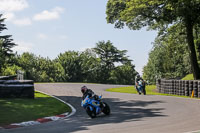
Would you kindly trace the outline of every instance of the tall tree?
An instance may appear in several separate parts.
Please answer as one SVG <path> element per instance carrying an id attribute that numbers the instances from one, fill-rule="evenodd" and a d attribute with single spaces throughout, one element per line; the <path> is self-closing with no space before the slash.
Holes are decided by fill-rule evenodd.
<path id="1" fill-rule="evenodd" d="M 8 57 L 12 56 L 13 55 L 12 51 L 13 52 L 11 48 L 13 48 L 16 44 L 12 42 L 13 40 L 12 38 L 11 40 L 11 35 L 1 35 L 0 38 L 0 72 L 1 74 L 1 70 L 5 63 L 8 59 Z M 5 24 L 3 24 L 4 20 L 6 19 L 2 18 L 2 14 L 0 14 L 0 33 L 2 33 L 2 31 L 7 29 Z"/>
<path id="2" fill-rule="evenodd" d="M 98 41 L 100 42 L 96 43 L 96 47 L 92 49 L 94 50 L 94 51 L 101 60 L 102 70 L 101 76 L 102 78 L 102 82 L 108 82 L 108 78 L 109 80 L 111 70 L 115 67 L 115 64 L 113 64 L 118 62 L 123 64 L 128 62 L 129 61 L 130 61 L 126 55 L 127 50 L 118 50 L 110 41 L 104 42 L 106 41 Z"/>
<path id="3" fill-rule="evenodd" d="M 110 78 L 109 77 L 110 83 L 115 84 L 120 84 L 131 85 L 135 83 L 135 77 L 137 73 L 135 70 L 135 66 L 130 63 L 132 62 L 126 62 L 128 63 L 115 67 L 115 69 L 111 71 Z"/>
<path id="4" fill-rule="evenodd" d="M 185 76 L 187 74 L 191 73 L 191 70 L 189 58 L 189 54 L 187 48 L 186 34 L 182 34 L 183 29 L 182 29 L 181 25 L 174 25 L 167 29 L 167 33 L 165 33 L 159 36 L 157 36 L 153 44 L 153 48 L 149 54 L 148 64 L 144 67 L 143 71 L 143 75 L 145 79 L 149 81 L 154 83 L 156 77 L 163 78 L 181 78 Z"/>
<path id="5" fill-rule="evenodd" d="M 114 66 L 114 63 L 118 62 L 123 63 L 123 64 L 128 62 L 129 60 L 128 61 L 128 56 L 126 56 L 127 50 L 118 50 L 110 41 L 104 42 L 106 41 L 98 41 L 100 42 L 96 43 L 96 47 L 94 48 L 93 48 L 95 52 L 101 60 L 104 65 L 105 65 L 107 69 L 111 70 Z"/>
<path id="6" fill-rule="evenodd" d="M 192 69 L 193 73 L 195 79 L 200 79 L 200 70 L 197 62 L 197 58 L 195 49 L 193 32 L 194 26 L 198 24 L 200 21 L 200 0 L 109 0 L 107 4 L 107 11 L 106 9 L 107 17 L 107 22 L 110 23 L 115 24 L 116 29 L 117 28 L 123 28 L 125 24 L 131 29 L 136 30 L 138 30 L 145 26 L 149 26 L 149 28 L 162 30 L 169 26 L 173 25 L 175 23 L 179 23 L 183 24 L 186 32 L 187 41 L 189 49 L 191 64 Z"/>
<path id="7" fill-rule="evenodd" d="M 81 65 L 82 63 L 80 56 L 80 53 L 75 51 L 67 51 L 67 52 L 60 54 L 56 60 L 61 64 L 63 68 L 65 73 L 65 77 L 66 81 L 75 82 L 82 82 L 83 78 L 82 69 Z"/>
<path id="8" fill-rule="evenodd" d="M 81 64 L 82 73 L 83 77 L 83 82 L 88 82 L 99 83 L 101 78 L 100 76 L 101 70 L 101 60 L 96 57 L 96 53 L 91 49 L 86 49 L 85 51 L 81 52 L 80 57 L 82 63 Z"/>

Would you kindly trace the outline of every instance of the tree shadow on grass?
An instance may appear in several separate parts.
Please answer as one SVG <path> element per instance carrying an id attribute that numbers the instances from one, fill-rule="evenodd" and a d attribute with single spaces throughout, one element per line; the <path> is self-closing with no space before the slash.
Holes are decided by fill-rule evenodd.
<path id="1" fill-rule="evenodd" d="M 49 97 L 36 97 L 35 99 L 21 98 L 1 98 L 0 101 L 0 126 L 5 126 L 13 123 L 17 123 L 27 121 L 36 120 L 36 119 L 57 114 L 63 110 L 63 108 L 70 110 L 69 108 L 66 108 L 66 106 L 62 104 L 57 100 L 55 98 Z"/>
<path id="2" fill-rule="evenodd" d="M 86 127 L 88 126 L 104 124 L 112 124 L 125 122 L 134 121 L 145 121 L 145 118 L 152 117 L 166 117 L 166 115 L 163 115 L 162 112 L 165 108 L 158 108 L 154 107 L 152 108 L 147 106 L 163 103 L 165 102 L 161 101 L 140 101 L 134 100 L 124 101 L 120 101 L 120 99 L 116 98 L 106 98 L 102 100 L 107 103 L 108 103 L 111 109 L 111 113 L 108 117 L 102 114 L 93 119 L 92 119 L 87 115 L 85 111 L 81 106 L 81 99 L 80 97 L 70 96 L 59 96 L 57 97 L 69 103 L 74 107 L 76 108 L 76 112 L 74 116 L 70 117 L 65 121 L 66 125 L 65 131 L 69 132 L 73 132 L 83 130 L 90 130 Z"/>

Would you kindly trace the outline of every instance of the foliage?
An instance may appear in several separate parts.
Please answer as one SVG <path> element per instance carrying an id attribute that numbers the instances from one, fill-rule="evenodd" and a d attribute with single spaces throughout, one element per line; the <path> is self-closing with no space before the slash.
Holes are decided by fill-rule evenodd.
<path id="1" fill-rule="evenodd" d="M 65 104 L 51 97 L 41 93 L 37 92 L 35 92 L 35 99 L 0 99 L 0 109 L 1 107 L 0 114 L 2 115 L 0 118 L 0 126 L 9 124 L 14 123 L 26 121 L 35 120 L 39 118 L 50 116 L 58 115 L 67 112 L 71 112 L 71 108 L 69 107 Z"/>
<path id="2" fill-rule="evenodd" d="M 125 63 L 128 62 L 128 58 L 129 57 L 125 56 L 127 52 L 127 50 L 118 50 L 110 41 L 104 42 L 106 41 L 98 41 L 100 42 L 96 43 L 96 47 L 94 48 L 93 48 L 95 52 L 101 60 L 102 61 L 102 65 L 105 65 L 105 68 L 110 70 L 114 67 L 114 63 L 117 62 Z"/>
<path id="3" fill-rule="evenodd" d="M 124 64 L 120 66 L 118 66 L 113 70 L 111 72 L 110 77 L 109 79 L 111 83 L 116 84 L 125 84 L 130 85 L 134 83 L 135 81 L 135 77 L 137 73 L 134 68 L 136 67 L 130 63 L 132 62 L 130 62 L 125 64 Z"/>
<path id="4" fill-rule="evenodd" d="M 154 43 L 154 47 L 153 48 L 149 54 L 148 64 L 144 67 L 143 72 L 144 78 L 152 83 L 155 83 L 156 78 L 180 78 L 191 72 L 190 62 L 189 57 L 188 48 L 186 44 L 185 35 L 181 35 L 182 31 L 181 25 L 175 25 L 169 28 L 168 28 L 166 33 L 160 34 L 156 39 Z"/>
<path id="5" fill-rule="evenodd" d="M 81 64 L 83 77 L 83 82 L 89 82 L 96 83 L 100 83 L 101 75 L 100 77 L 101 69 L 101 61 L 100 59 L 95 56 L 97 56 L 92 49 L 86 49 L 86 50 L 82 52 L 80 56 L 82 61 L 82 66 Z"/>
<path id="6" fill-rule="evenodd" d="M 36 82 L 54 82 L 61 81 L 59 82 L 65 81 L 64 76 L 64 70 L 61 65 L 57 62 L 48 58 L 38 57 L 35 55 L 31 53 L 26 52 L 21 55 L 17 55 L 14 60 L 15 60 L 15 64 L 14 62 L 13 64 L 18 66 L 23 69 L 24 72 L 25 70 L 25 78 L 28 79 L 34 80 Z"/>
<path id="7" fill-rule="evenodd" d="M 82 62 L 80 57 L 80 53 L 78 52 L 73 51 L 69 51 L 64 53 L 58 56 L 57 61 L 61 64 L 63 68 L 65 73 L 64 76 L 65 74 L 65 79 L 68 81 L 72 82 L 73 81 L 81 82 L 83 77 L 82 72 L 82 68 L 81 66 Z"/>
<path id="8" fill-rule="evenodd" d="M 4 35 L 0 36 L 0 75 L 2 70 L 2 69 L 7 62 L 8 60 L 13 54 L 12 51 L 13 53 L 12 49 L 16 44 L 12 42 L 13 40 L 11 39 L 11 35 Z M 0 14 L 0 33 L 4 30 L 6 30 L 7 29 L 5 24 L 3 24 L 3 23 L 5 19 L 3 17 L 2 19 L 2 14 Z"/>
<path id="9" fill-rule="evenodd" d="M 81 82 L 104 83 L 127 84 L 132 84 L 134 81 L 134 77 L 137 72 L 136 72 L 134 68 L 135 66 L 131 64 L 130 60 L 125 56 L 125 51 L 121 51 L 112 45 L 115 50 L 115 53 L 109 52 L 112 51 L 108 48 L 106 48 L 109 55 L 109 60 L 107 64 L 112 64 L 112 70 L 107 69 L 105 61 L 103 58 L 99 58 L 94 49 L 87 49 L 83 52 L 71 51 L 66 51 L 65 53 L 61 53 L 57 58 L 53 60 L 39 56 L 37 56 L 31 53 L 26 52 L 21 55 L 16 55 L 8 60 L 10 60 L 6 65 L 3 70 L 3 75 L 11 75 L 16 74 L 16 70 L 21 70 L 25 72 L 24 78 L 27 79 L 33 80 L 36 82 Z M 114 63 L 119 61 L 124 64 L 115 67 Z M 107 74 L 107 76 L 104 75 Z"/>
<path id="10" fill-rule="evenodd" d="M 107 22 L 115 25 L 116 28 L 123 28 L 125 24 L 131 29 L 135 30 L 139 30 L 143 27 L 147 26 L 151 29 L 157 29 L 160 31 L 158 32 L 163 32 L 169 27 L 175 25 L 173 24 L 178 24 L 183 25 L 182 29 L 184 29 L 186 37 L 189 50 L 190 60 L 192 70 L 195 79 L 200 79 L 200 70 L 197 62 L 197 58 L 195 50 L 193 31 L 194 27 L 199 25 L 200 19 L 200 13 L 199 15 L 200 7 L 200 1 L 198 0 L 193 1 L 185 0 L 174 0 L 176 1 L 168 0 L 109 0 L 107 4 L 107 8 L 106 12 L 107 16 Z"/>
<path id="11" fill-rule="evenodd" d="M 113 71 L 115 67 L 115 64 L 113 63 L 120 63 L 124 64 L 130 61 L 126 55 L 127 50 L 118 50 L 110 41 L 104 42 L 106 41 L 98 41 L 100 42 L 96 43 L 96 47 L 92 49 L 94 50 L 94 51 L 100 59 L 101 61 L 101 72 L 100 74 L 102 78 L 101 83 L 104 83 L 109 82 L 109 78 L 111 73 L 111 71 Z"/>
<path id="12" fill-rule="evenodd" d="M 4 68 L 3 67 L 2 73 L 3 71 L 2 75 L 16 75 L 18 70 L 22 70 L 22 68 L 18 66 L 14 65 L 10 66 L 8 66 Z"/>

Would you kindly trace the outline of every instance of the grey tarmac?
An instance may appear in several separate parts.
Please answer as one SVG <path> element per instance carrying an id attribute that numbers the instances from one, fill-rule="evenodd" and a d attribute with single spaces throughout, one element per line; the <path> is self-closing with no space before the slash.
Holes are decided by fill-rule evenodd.
<path id="1" fill-rule="evenodd" d="M 57 97 L 69 103 L 76 109 L 76 113 L 72 116 L 67 118 L 67 119 L 49 122 L 37 125 L 13 129 L 0 129 L 0 133 L 182 133 L 195 131 L 197 133 L 200 129 L 200 100 L 196 99 L 182 98 L 173 97 L 169 96 L 142 95 L 121 93 L 110 92 L 106 92 L 105 89 L 117 87 L 121 87 L 123 85 L 110 85 L 94 84 L 72 83 L 44 83 L 42 84 L 35 84 L 36 89 Z M 81 106 L 81 96 L 80 87 L 85 85 L 93 90 L 99 95 L 103 95 L 103 100 L 109 104 L 111 109 L 111 115 L 107 116 L 103 115 L 103 114 L 94 119 L 90 119 L 83 108 Z"/>

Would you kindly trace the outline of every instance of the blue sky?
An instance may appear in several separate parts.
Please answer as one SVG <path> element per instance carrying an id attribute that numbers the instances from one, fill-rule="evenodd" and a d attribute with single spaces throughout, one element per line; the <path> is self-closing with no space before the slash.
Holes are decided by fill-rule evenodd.
<path id="1" fill-rule="evenodd" d="M 156 35 L 156 31 L 147 31 L 144 29 L 137 31 L 129 30 L 128 28 L 120 29 L 115 29 L 113 24 L 107 24 L 105 10 L 106 12 L 106 6 L 107 0 L 38 0 L 0 0 L 0 13 L 3 13 L 6 18 L 5 24 L 7 25 L 8 30 L 3 32 L 3 34 L 10 34 L 18 46 L 13 49 L 20 54 L 27 51 L 44 57 L 48 57 L 52 59 L 56 58 L 59 54 L 69 50 L 82 51 L 88 48 L 94 48 L 98 41 L 106 40 L 104 41 L 110 40 L 114 46 L 121 50 L 128 50 L 127 55 L 132 59 L 137 71 L 141 74 L 143 66 L 147 63 L 148 58 L 148 54 L 152 47 L 152 43 Z"/>

